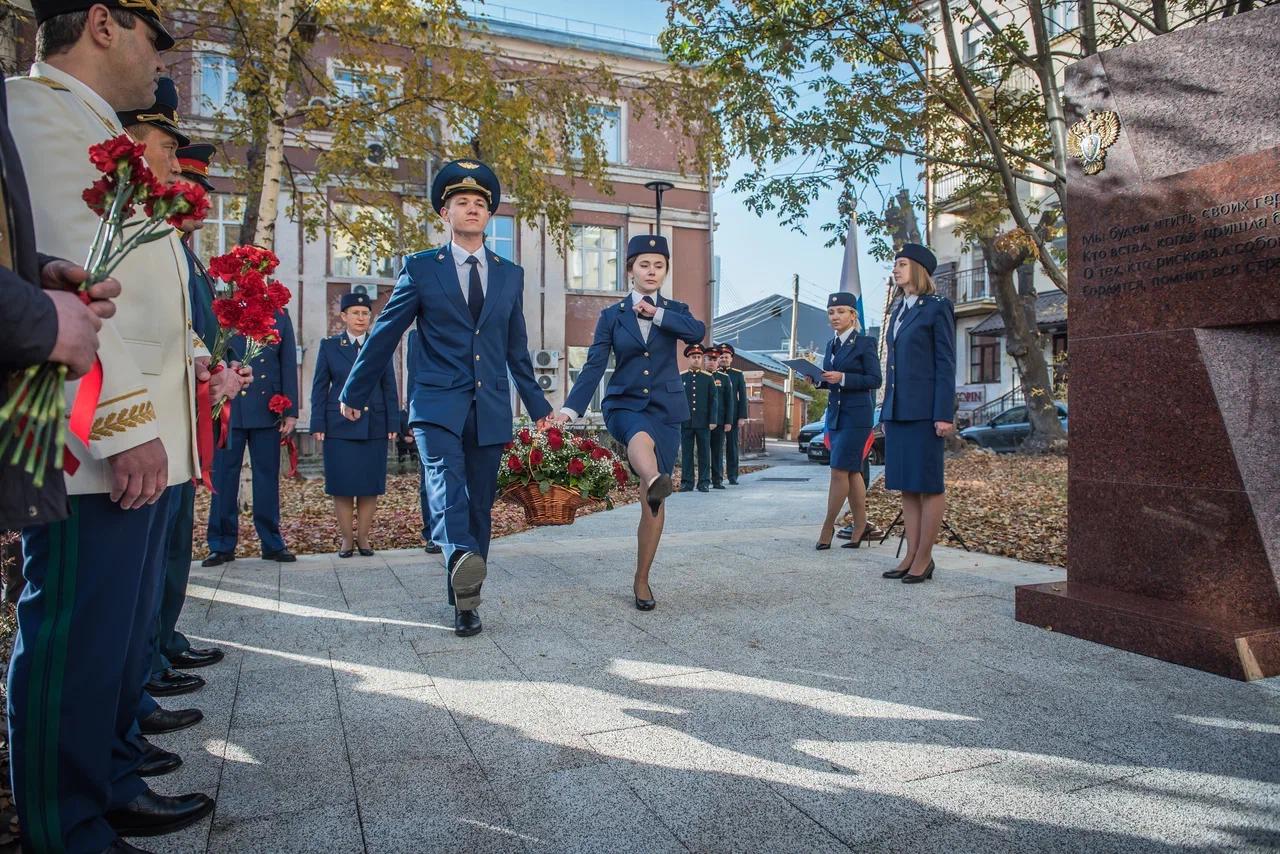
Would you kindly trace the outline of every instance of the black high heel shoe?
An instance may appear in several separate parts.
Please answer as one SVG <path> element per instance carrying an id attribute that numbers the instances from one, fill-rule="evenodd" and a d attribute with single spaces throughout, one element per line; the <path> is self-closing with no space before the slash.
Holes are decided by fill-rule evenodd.
<path id="1" fill-rule="evenodd" d="M 868 547 L 870 547 L 869 541 L 866 534 L 870 527 L 867 523 L 864 527 L 861 534 L 857 536 L 851 536 L 849 542 L 842 544 L 840 548 L 847 549 L 856 549 L 860 547 L 863 542 L 868 542 Z"/>
<path id="2" fill-rule="evenodd" d="M 342 549 L 338 550 L 337 556 L 344 559 L 353 557 L 355 551 L 354 546 L 350 548 Z"/>
<path id="3" fill-rule="evenodd" d="M 909 567 L 906 569 L 897 569 L 883 572 L 881 577 L 888 579 L 903 579 L 909 572 Z"/>
<path id="4" fill-rule="evenodd" d="M 666 474 L 661 474 L 646 488 L 646 502 L 652 514 L 656 517 L 661 509 L 664 500 L 672 494 L 673 486 L 671 477 Z"/>
<path id="5" fill-rule="evenodd" d="M 925 572 L 919 575 L 906 574 L 902 579 L 902 583 L 911 584 L 922 583 L 927 580 L 931 579 L 935 567 L 935 563 L 932 559 Z"/>
<path id="6" fill-rule="evenodd" d="M 636 594 L 633 586 L 633 594 L 635 601 L 635 606 L 638 611 L 652 611 L 656 606 L 655 600 L 651 598 L 643 599 Z M 650 586 L 650 593 L 652 597 L 652 589 Z"/>
<path id="7" fill-rule="evenodd" d="M 816 543 L 814 548 L 818 551 L 824 550 L 828 550 L 832 547 L 830 542 L 825 543 L 819 542 Z"/>

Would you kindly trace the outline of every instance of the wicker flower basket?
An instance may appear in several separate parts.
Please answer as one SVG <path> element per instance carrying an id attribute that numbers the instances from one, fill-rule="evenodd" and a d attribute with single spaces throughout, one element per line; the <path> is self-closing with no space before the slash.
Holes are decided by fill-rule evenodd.
<path id="1" fill-rule="evenodd" d="M 574 522 L 577 509 L 589 503 L 589 499 L 585 498 L 576 490 L 553 483 L 548 492 L 544 494 L 536 483 L 512 485 L 502 493 L 501 497 L 520 505 L 524 510 L 527 523 L 535 526 L 568 525 Z"/>

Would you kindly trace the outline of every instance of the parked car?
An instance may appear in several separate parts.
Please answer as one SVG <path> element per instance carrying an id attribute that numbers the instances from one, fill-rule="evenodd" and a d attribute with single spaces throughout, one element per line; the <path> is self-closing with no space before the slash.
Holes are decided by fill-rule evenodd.
<path id="1" fill-rule="evenodd" d="M 869 454 L 870 466 L 884 465 L 884 436 L 883 427 L 880 422 L 880 406 L 876 405 L 874 416 L 873 443 Z M 808 441 L 805 447 L 806 456 L 812 461 L 824 464 L 829 464 L 830 458 L 830 452 L 825 443 L 825 431 L 820 431 Z M 806 425 L 805 429 L 815 425 Z"/>
<path id="2" fill-rule="evenodd" d="M 822 419 L 803 425 L 798 434 L 798 450 L 802 453 L 807 453 L 810 440 L 812 439 L 815 434 L 820 436 L 825 430 L 825 413 Z"/>
<path id="3" fill-rule="evenodd" d="M 1030 434 L 1030 427 L 1026 405 L 1018 405 L 1006 410 L 993 418 L 986 425 L 976 425 L 960 431 L 959 436 L 967 442 L 1000 453 L 1007 453 L 1016 451 Z M 1055 401 L 1061 425 L 1065 433 L 1068 426 L 1068 413 L 1066 403 L 1059 401 Z"/>
<path id="4" fill-rule="evenodd" d="M 811 461 L 826 465 L 830 463 L 830 452 L 826 445 L 824 432 L 820 432 L 812 437 L 806 445 L 806 456 Z"/>

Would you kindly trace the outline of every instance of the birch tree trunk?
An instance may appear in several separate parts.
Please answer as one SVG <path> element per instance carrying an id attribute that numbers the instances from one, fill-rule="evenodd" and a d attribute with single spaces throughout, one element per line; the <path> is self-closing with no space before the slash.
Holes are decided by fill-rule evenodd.
<path id="1" fill-rule="evenodd" d="M 296 19 L 295 0 L 279 0 L 276 22 L 276 32 L 266 94 L 268 102 L 269 115 L 263 150 L 261 192 L 258 201 L 254 243 L 264 248 L 274 249 L 275 230 L 284 165 L 284 152 L 286 97 L 292 37 Z"/>

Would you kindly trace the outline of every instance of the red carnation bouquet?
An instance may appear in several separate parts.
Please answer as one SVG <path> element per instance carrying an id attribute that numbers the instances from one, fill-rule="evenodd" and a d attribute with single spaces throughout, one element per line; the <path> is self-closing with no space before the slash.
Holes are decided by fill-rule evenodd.
<path id="1" fill-rule="evenodd" d="M 553 485 L 565 487 L 592 499 L 603 500 L 612 509 L 611 493 L 627 485 L 629 477 L 624 464 L 607 448 L 587 436 L 578 437 L 553 427 L 542 433 L 523 426 L 508 446 L 499 472 L 499 490 L 504 491 L 512 487 L 535 484 L 543 494 L 548 493 Z"/>
<path id="2" fill-rule="evenodd" d="M 281 434 L 280 446 L 284 448 L 287 455 L 289 466 L 286 476 L 292 478 L 298 477 L 298 450 L 295 438 L 291 432 Z M 268 410 L 277 415 L 279 424 L 284 424 L 285 414 L 293 405 L 291 398 L 283 394 L 275 394 L 269 399 Z"/>
<path id="3" fill-rule="evenodd" d="M 81 290 L 81 298 L 88 303 L 87 288 L 109 277 L 129 254 L 142 245 L 163 239 L 187 220 L 203 218 L 211 206 L 203 188 L 181 180 L 165 186 L 159 182 L 144 161 L 145 147 L 123 134 L 88 148 L 89 160 L 103 175 L 81 194 L 84 201 L 101 219 L 83 266 L 89 274 Z M 6 404 L 0 410 L 0 460 L 7 458 L 10 465 L 23 465 L 36 487 L 43 485 L 47 461 L 52 457 L 56 468 L 74 473 L 78 463 L 65 447 L 67 429 L 87 444 L 102 385 L 102 364 L 96 360 L 91 372 L 80 380 L 69 420 L 65 416 L 66 366 L 49 363 L 29 368 L 18 377 Z M 139 206 L 144 217 L 136 217 Z"/>
<path id="4" fill-rule="evenodd" d="M 246 339 L 246 347 L 240 358 L 242 364 L 249 365 L 271 344 L 278 343 L 281 337 L 276 329 L 276 317 L 287 305 L 291 298 L 290 290 L 271 276 L 279 264 L 278 258 L 269 250 L 254 246 L 237 246 L 229 252 L 210 260 L 208 271 L 213 281 L 215 296 L 212 307 L 219 324 L 218 335 L 213 348 L 211 363 L 213 371 L 220 370 L 231 338 L 240 335 Z M 217 418 L 224 404 L 220 401 L 213 406 L 213 418 Z"/>

